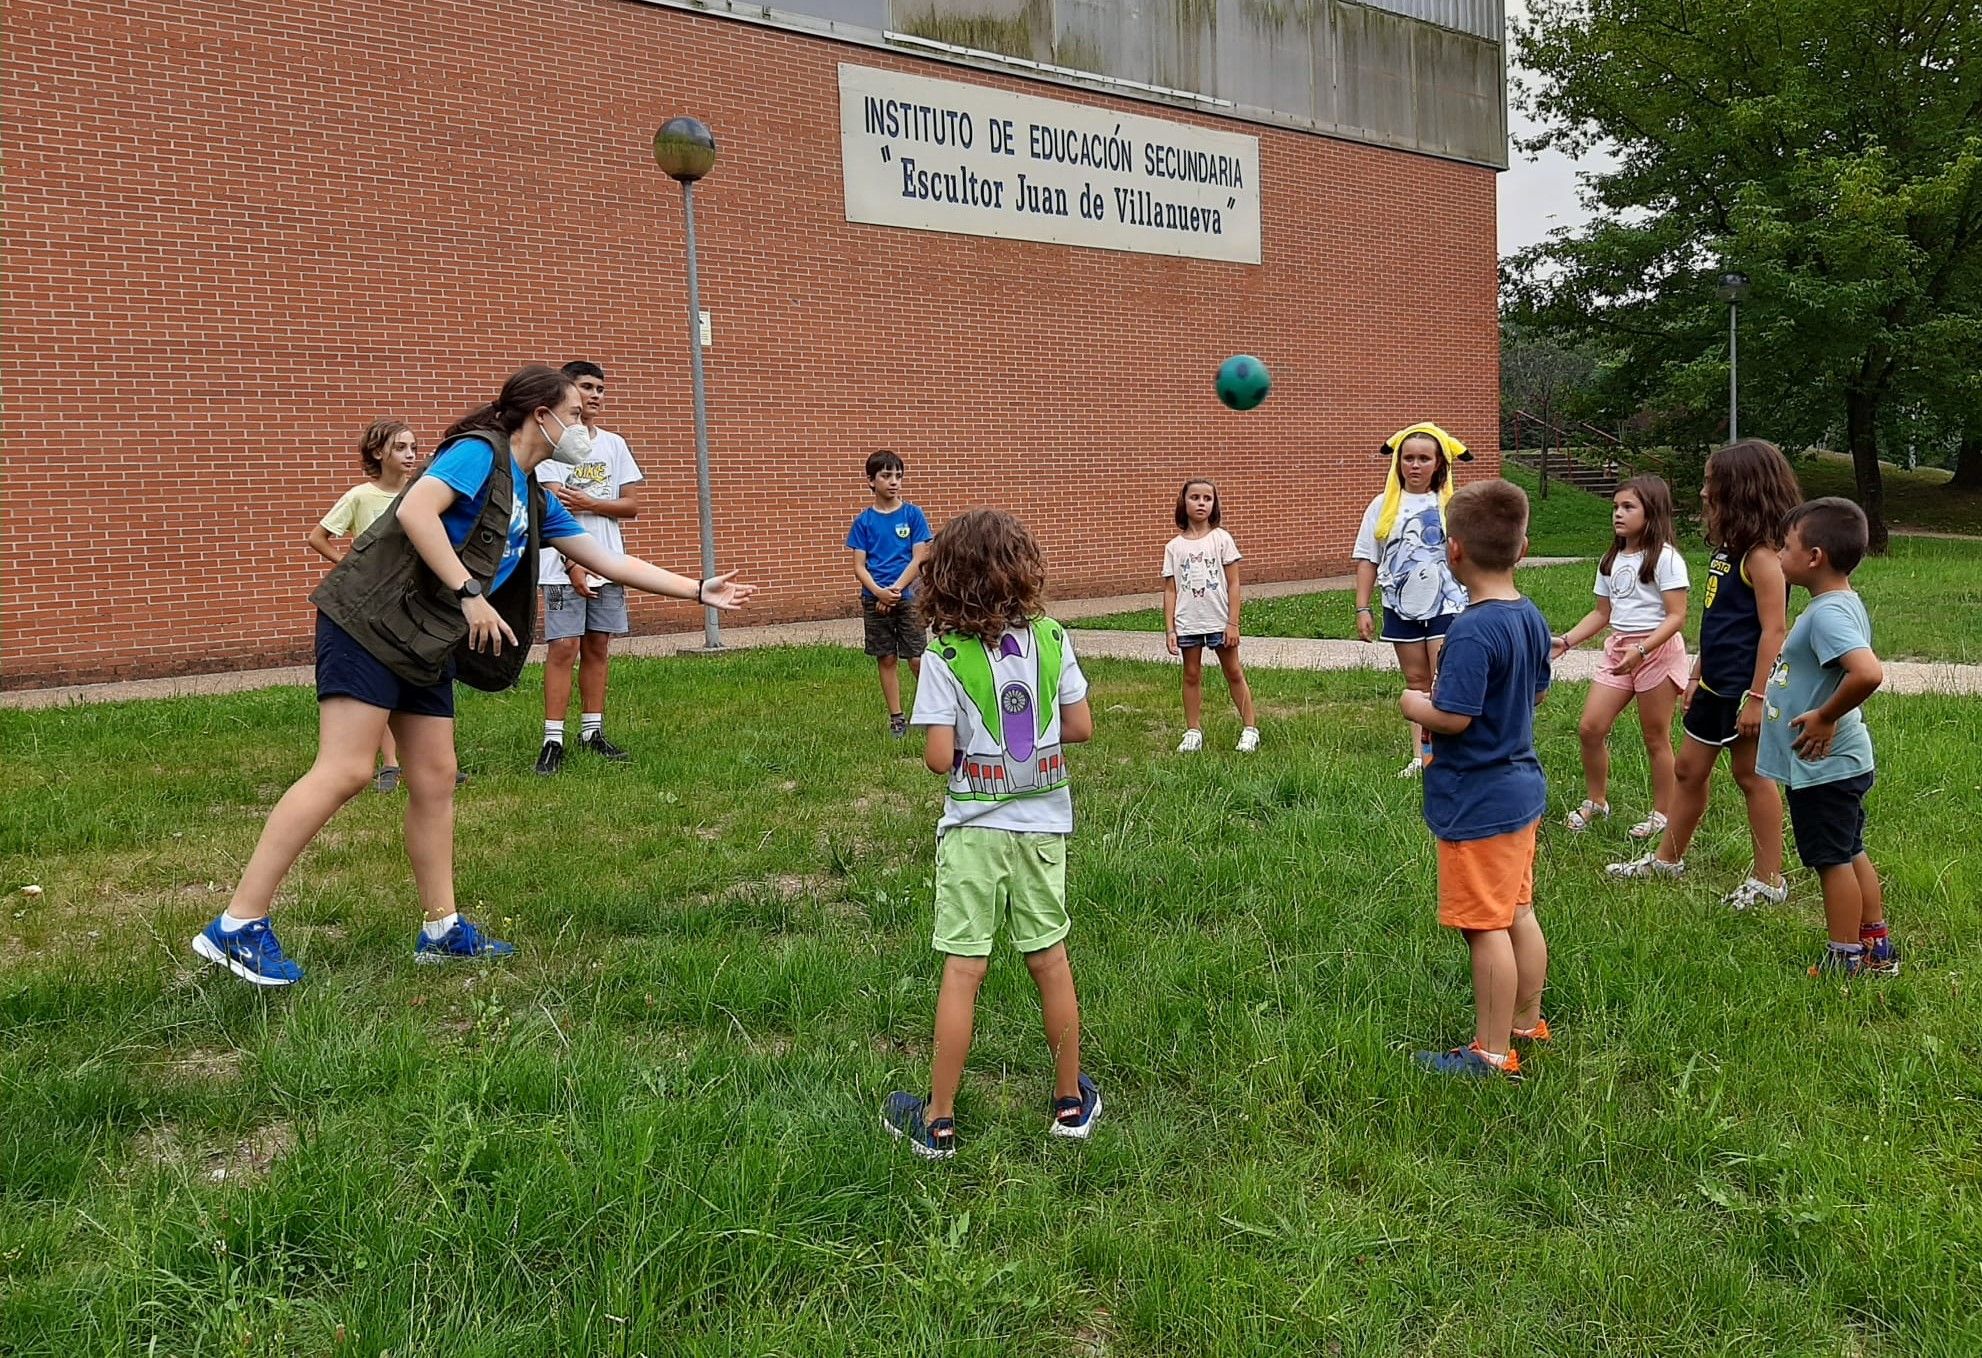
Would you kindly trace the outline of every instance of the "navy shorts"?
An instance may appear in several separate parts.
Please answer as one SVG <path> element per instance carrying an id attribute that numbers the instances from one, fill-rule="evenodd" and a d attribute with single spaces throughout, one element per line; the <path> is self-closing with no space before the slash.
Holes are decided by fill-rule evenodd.
<path id="1" fill-rule="evenodd" d="M 362 646 L 356 639 L 319 611 L 315 643 L 317 700 L 337 697 L 350 698 L 386 711 L 453 719 L 455 713 L 452 660 L 445 677 L 436 684 L 422 686 L 406 682 Z"/>
<path id="2" fill-rule="evenodd" d="M 1388 610 L 1383 610 L 1380 640 L 1395 644 L 1423 643 L 1446 636 L 1456 614 L 1446 614 L 1424 620 L 1410 620 L 1393 616 Z"/>
<path id="3" fill-rule="evenodd" d="M 1875 780 L 1871 772 L 1808 787 L 1784 789 L 1799 859 L 1812 870 L 1847 865 L 1865 851 L 1864 832 L 1866 819 L 1864 801 Z"/>
<path id="4" fill-rule="evenodd" d="M 1682 727 L 1686 736 L 1700 743 L 1718 748 L 1731 745 L 1738 737 L 1738 719 L 1745 697 L 1725 697 L 1702 686 L 1696 690 L 1683 716 Z"/>
<path id="5" fill-rule="evenodd" d="M 1199 634 L 1179 634 L 1178 645 L 1180 650 L 1205 649 L 1223 650 L 1226 645 L 1224 631 L 1218 631 Z"/>

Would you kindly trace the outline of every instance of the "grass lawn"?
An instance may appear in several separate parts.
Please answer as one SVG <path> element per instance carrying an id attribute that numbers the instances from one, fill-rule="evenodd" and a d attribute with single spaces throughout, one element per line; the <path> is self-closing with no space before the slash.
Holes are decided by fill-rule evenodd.
<path id="1" fill-rule="evenodd" d="M 1887 520 L 1896 528 L 1914 528 L 1982 536 L 1982 491 L 1952 489 L 1948 484 L 1951 472 L 1938 468 L 1921 468 L 1910 472 L 1888 463 L 1882 466 Z M 1840 496 L 1856 499 L 1856 484 L 1849 454 L 1820 452 L 1796 462 L 1797 475 L 1807 497 Z"/>
<path id="2" fill-rule="evenodd" d="M 1876 645 L 1882 657 L 1982 663 L 1982 542 L 1895 537 L 1889 556 L 1864 561 L 1853 578 L 1872 615 Z M 1353 639 L 1355 635 L 1353 591 L 1342 590 L 1247 601 L 1242 614 L 1247 635 Z M 1555 630 L 1564 632 L 1590 609 L 1595 568 L 1593 563 L 1524 568 L 1516 574 L 1521 588 L 1537 602 Z M 1078 627 L 1159 632 L 1164 625 L 1160 608 L 1080 620 Z M 1697 592 L 1710 552 L 1696 541 L 1687 546 L 1686 555 Z M 1698 606 L 1686 632 L 1690 647 L 1698 641 Z M 1599 537 L 1590 550 L 1599 556 L 1608 541 Z M 1798 593 L 1791 608 L 1800 611 L 1808 597 Z"/>
<path id="3" fill-rule="evenodd" d="M 1077 753 L 1072 953 L 1105 1114 L 1090 1144 L 1047 1138 L 1048 1065 L 1023 964 L 1002 953 L 984 989 L 955 1162 L 928 1167 L 885 1139 L 875 1110 L 892 1087 L 923 1088 L 938 965 L 927 946 L 936 780 L 882 730 L 871 662 L 816 648 L 615 667 L 612 730 L 638 762 L 614 768 L 577 756 L 555 782 L 533 778 L 539 690 L 463 697 L 458 879 L 464 906 L 522 947 L 510 964 L 442 972 L 410 964 L 416 910 L 397 835 L 398 798 L 363 793 L 300 862 L 277 916 L 307 982 L 270 995 L 193 964 L 186 941 L 224 900 L 273 800 L 313 755 L 315 708 L 307 691 L 0 715 L 0 1129 L 0 1352 L 12 1355 L 1039 1354 L 1098 1355 L 1958 1355 L 1982 1352 L 1982 1052 L 1966 980 L 1982 973 L 1972 701 L 1876 699 L 1882 775 L 1870 819 L 1907 973 L 1847 990 L 1803 975 L 1822 940 L 1813 882 L 1798 875 L 1789 907 L 1733 918 L 1715 904 L 1746 868 L 1745 829 L 1722 787 L 1683 885 L 1618 891 L 1599 880 L 1620 836 L 1545 832 L 1537 888 L 1554 955 L 1548 1011 L 1561 1036 L 1520 1085 L 1436 1084 L 1407 1055 L 1470 1032 L 1464 948 L 1433 922 L 1433 860 L 1413 786 L 1390 777 L 1406 746 L 1384 675 L 1258 673 L 1266 747 L 1242 760 L 1222 694 L 1208 694 L 1213 754 L 1174 758 L 1175 670 L 1113 662 L 1091 666 L 1099 738 Z M 1541 743 L 1561 804 L 1572 795 L 1576 690 L 1542 708 Z M 1644 806 L 1642 750 L 1618 740 L 1620 826 Z"/>

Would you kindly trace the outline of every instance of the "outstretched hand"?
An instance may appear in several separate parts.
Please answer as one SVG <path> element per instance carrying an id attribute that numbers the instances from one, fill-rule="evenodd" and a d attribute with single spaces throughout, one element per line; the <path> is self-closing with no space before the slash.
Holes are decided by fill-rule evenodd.
<path id="1" fill-rule="evenodd" d="M 702 582 L 700 603 L 722 610 L 732 610 L 740 606 L 757 591 L 758 586 L 736 582 L 737 571 L 733 570 L 718 576 L 710 577 Z"/>

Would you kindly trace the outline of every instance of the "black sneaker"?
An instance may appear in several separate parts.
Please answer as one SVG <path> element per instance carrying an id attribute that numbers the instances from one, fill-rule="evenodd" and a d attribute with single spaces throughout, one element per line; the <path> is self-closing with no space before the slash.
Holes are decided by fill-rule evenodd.
<path id="1" fill-rule="evenodd" d="M 390 793 L 396 790 L 400 781 L 401 771 L 399 767 L 394 765 L 388 765 L 378 768 L 373 781 L 374 790 L 381 793 Z"/>
<path id="2" fill-rule="evenodd" d="M 601 732 L 581 737 L 580 745 L 581 749 L 613 762 L 624 762 L 629 760 L 630 756 L 627 752 L 611 743 Z"/>
<path id="3" fill-rule="evenodd" d="M 541 776 L 549 776 L 558 772 L 564 760 L 564 745 L 562 741 L 551 741 L 547 740 L 544 744 L 535 765 L 535 773 Z"/>
<path id="4" fill-rule="evenodd" d="M 889 718 L 889 728 L 891 736 L 896 739 L 904 739 L 906 734 L 908 724 L 905 714 L 895 713 Z"/>

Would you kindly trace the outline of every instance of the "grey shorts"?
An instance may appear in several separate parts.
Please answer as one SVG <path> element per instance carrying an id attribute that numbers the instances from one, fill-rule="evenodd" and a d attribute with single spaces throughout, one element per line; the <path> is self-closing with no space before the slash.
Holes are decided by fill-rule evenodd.
<path id="1" fill-rule="evenodd" d="M 927 636 L 912 598 L 885 614 L 879 611 L 875 600 L 862 595 L 865 654 L 875 657 L 896 656 L 912 660 L 920 657 L 927 648 Z"/>
<path id="2" fill-rule="evenodd" d="M 542 586 L 544 619 L 543 637 L 547 641 L 576 638 L 588 633 L 625 634 L 629 629 L 625 588 L 617 583 L 603 582 L 595 587 L 595 597 L 587 600 L 568 584 Z"/>

